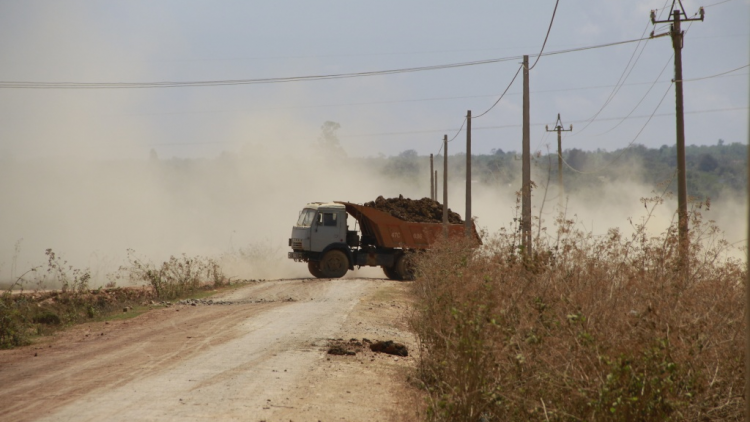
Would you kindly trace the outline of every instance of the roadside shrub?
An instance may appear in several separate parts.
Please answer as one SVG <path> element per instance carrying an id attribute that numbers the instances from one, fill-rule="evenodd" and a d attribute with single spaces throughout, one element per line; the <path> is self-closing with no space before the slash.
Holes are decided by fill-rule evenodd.
<path id="1" fill-rule="evenodd" d="M 713 224 L 702 223 L 699 207 L 691 212 L 691 244 L 688 275 L 681 271 L 676 224 L 657 237 L 648 235 L 644 223 L 634 225 L 633 235 L 625 236 L 617 228 L 600 237 L 576 229 L 573 221 L 560 217 L 554 234 L 536 239 L 534 258 L 520 256 L 516 232 L 501 231 L 479 248 L 467 241 L 445 242 L 419 259 L 419 277 L 414 286 L 418 302 L 411 322 L 421 347 L 418 374 L 427 394 L 429 419 L 437 421 L 589 420 L 594 421 L 671 420 L 729 420 L 742 418 L 744 375 L 744 297 L 745 263 L 726 256 L 729 247 Z"/>
<path id="2" fill-rule="evenodd" d="M 91 278 L 89 269 L 75 269 L 50 249 L 47 249 L 47 267 L 35 267 L 18 277 L 0 296 L 0 349 L 28 344 L 34 336 L 47 334 L 62 327 L 122 311 L 124 306 L 143 305 L 154 299 L 172 299 L 189 295 L 206 286 L 218 287 L 228 283 L 221 267 L 213 260 L 199 257 L 191 258 L 184 255 L 180 258 L 172 257 L 158 267 L 135 258 L 132 250 L 127 254 L 131 265 L 120 268 L 117 273 L 111 275 L 112 281 L 105 287 L 90 289 L 88 285 Z M 116 286 L 116 280 L 126 278 L 138 284 L 146 282 L 146 286 L 121 288 Z M 47 289 L 57 287 L 56 291 Z"/>
<path id="3" fill-rule="evenodd" d="M 130 265 L 119 270 L 125 273 L 133 283 L 145 282 L 153 288 L 158 298 L 165 299 L 173 299 L 177 297 L 195 292 L 203 285 L 211 285 L 218 287 L 226 283 L 226 279 L 223 274 L 219 265 L 212 259 L 200 257 L 189 257 L 184 254 L 179 258 L 172 256 L 158 267 L 149 262 L 141 261 L 134 256 L 134 251 L 128 250 L 128 257 Z"/>
<path id="4" fill-rule="evenodd" d="M 29 340 L 29 334 L 28 305 L 27 301 L 15 299 L 8 290 L 0 294 L 0 349 L 4 349 L 22 345 L 28 344 Z"/>

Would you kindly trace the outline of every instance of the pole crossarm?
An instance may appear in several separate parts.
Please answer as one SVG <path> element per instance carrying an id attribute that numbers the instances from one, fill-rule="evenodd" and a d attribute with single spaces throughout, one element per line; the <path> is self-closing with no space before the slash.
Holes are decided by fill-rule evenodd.
<path id="1" fill-rule="evenodd" d="M 705 11 L 704 7 L 700 7 L 698 13 L 699 17 L 695 18 L 688 18 L 684 8 L 680 2 L 681 11 L 676 11 L 681 14 L 684 18 L 681 17 L 680 22 L 700 21 L 704 21 L 705 15 Z M 673 15 L 675 11 L 674 6 L 673 2 L 673 13 L 670 13 L 669 18 L 665 20 L 656 20 L 656 10 L 651 10 L 651 20 L 654 25 L 661 23 L 674 23 L 674 19 Z M 651 38 L 661 36 L 669 34 L 668 33 L 657 35 L 655 35 L 652 31 Z"/>
<path id="2" fill-rule="evenodd" d="M 571 124 L 569 129 L 564 129 L 563 124 L 562 124 L 560 115 L 558 112 L 557 120 L 555 124 L 555 128 L 551 130 L 550 130 L 548 125 L 544 126 L 547 132 L 564 131 L 572 131 L 573 127 L 572 124 Z"/>

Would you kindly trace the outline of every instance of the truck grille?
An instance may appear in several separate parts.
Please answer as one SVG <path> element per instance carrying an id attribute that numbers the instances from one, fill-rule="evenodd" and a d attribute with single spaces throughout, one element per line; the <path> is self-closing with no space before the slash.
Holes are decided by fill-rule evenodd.
<path id="1" fill-rule="evenodd" d="M 302 239 L 292 239 L 291 246 L 293 250 L 302 250 L 303 248 L 303 246 Z"/>

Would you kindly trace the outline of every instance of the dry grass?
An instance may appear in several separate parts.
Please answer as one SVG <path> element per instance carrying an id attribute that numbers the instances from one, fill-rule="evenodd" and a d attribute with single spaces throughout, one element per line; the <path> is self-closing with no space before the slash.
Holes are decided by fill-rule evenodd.
<path id="1" fill-rule="evenodd" d="M 154 290 L 159 299 L 172 299 L 194 293 L 205 285 L 211 285 L 217 287 L 224 285 L 227 281 L 218 263 L 212 259 L 198 256 L 190 257 L 184 254 L 180 257 L 172 256 L 160 265 L 155 265 L 148 261 L 138 259 L 133 250 L 128 250 L 129 266 L 121 267 L 117 277 L 129 279 L 132 283 L 137 284 L 144 282 L 150 285 Z"/>
<path id="2" fill-rule="evenodd" d="M 17 278 L 11 286 L 0 294 L 0 348 L 10 348 L 27 344 L 36 336 L 47 334 L 65 326 L 121 313 L 123 309 L 145 304 L 154 299 L 164 300 L 192 296 L 199 293 L 203 289 L 220 287 L 227 283 L 218 264 L 210 259 L 199 257 L 173 257 L 159 265 L 136 258 L 134 251 L 129 251 L 129 265 L 120 268 L 107 288 L 89 289 L 90 273 L 88 269 L 75 269 L 51 250 L 47 250 L 47 265 L 33 268 Z M 127 280 L 142 287 L 116 288 L 116 281 Z M 47 290 L 51 285 L 59 288 L 54 290 Z"/>
<path id="3" fill-rule="evenodd" d="M 417 374 L 428 399 L 428 420 L 465 421 L 739 420 L 744 408 L 743 388 L 744 298 L 745 262 L 725 257 L 728 246 L 716 228 L 702 222 L 699 207 L 691 211 L 690 277 L 681 276 L 675 226 L 658 236 L 647 236 L 644 224 L 634 226 L 634 235 L 625 236 L 615 229 L 600 238 L 574 229 L 574 222 L 560 217 L 555 232 L 537 239 L 534 260 L 524 260 L 518 249 L 518 232 L 500 232 L 478 249 L 465 242 L 445 243 L 421 257 L 419 280 L 413 285 L 418 299 L 412 321 L 422 350 Z M 659 200 L 645 201 L 651 207 Z"/>

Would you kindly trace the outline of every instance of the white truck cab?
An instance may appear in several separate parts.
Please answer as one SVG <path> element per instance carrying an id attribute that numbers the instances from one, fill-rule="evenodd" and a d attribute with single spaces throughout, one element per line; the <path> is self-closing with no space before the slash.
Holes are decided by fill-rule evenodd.
<path id="1" fill-rule="evenodd" d="M 300 213 L 298 220 L 292 230 L 292 234 L 289 243 L 293 251 L 287 256 L 291 259 L 308 262 L 308 267 L 311 273 L 317 276 L 335 278 L 343 276 L 349 269 L 353 269 L 351 254 L 347 241 L 347 213 L 344 204 L 315 202 L 307 204 Z"/>

